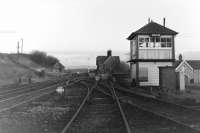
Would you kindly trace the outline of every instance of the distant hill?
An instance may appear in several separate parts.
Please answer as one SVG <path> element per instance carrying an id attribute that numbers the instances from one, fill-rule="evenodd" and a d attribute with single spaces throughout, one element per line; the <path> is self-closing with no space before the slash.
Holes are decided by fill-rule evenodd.
<path id="1" fill-rule="evenodd" d="M 56 56 L 61 62 L 64 65 L 66 69 L 79 68 L 88 68 L 89 65 L 89 68 L 96 68 L 96 57 L 100 55 L 106 55 L 107 53 L 107 51 L 69 51 L 67 52 L 47 52 L 50 53 L 52 55 Z M 129 51 L 112 51 L 112 55 L 116 56 L 120 56 L 120 60 L 124 61 L 128 61 L 129 57 Z"/>
<path id="2" fill-rule="evenodd" d="M 200 60 L 200 51 L 186 51 L 188 52 L 183 52 L 183 59 L 188 60 Z"/>

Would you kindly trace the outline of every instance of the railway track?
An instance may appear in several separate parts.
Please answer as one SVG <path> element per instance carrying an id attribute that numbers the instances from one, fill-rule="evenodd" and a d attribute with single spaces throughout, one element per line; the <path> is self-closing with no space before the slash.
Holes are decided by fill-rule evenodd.
<path id="1" fill-rule="evenodd" d="M 191 126 L 186 124 L 166 115 L 161 115 L 160 113 L 152 111 L 152 110 L 144 108 L 140 105 L 144 103 L 139 103 L 135 101 L 134 102 L 129 99 L 127 99 L 127 94 L 125 95 L 120 91 L 116 91 L 116 93 L 120 98 L 121 103 L 122 101 L 122 108 L 123 108 L 128 119 L 128 122 L 131 128 L 132 133 L 133 132 L 140 133 L 153 133 L 157 132 L 172 133 L 199 133 L 200 131 L 194 127 Z M 107 95 L 109 95 L 109 91 L 108 93 L 109 87 L 107 86 L 106 88 L 104 85 L 103 89 L 99 90 L 100 91 L 103 93 Z M 112 88 L 111 85 L 110 88 Z M 112 95 L 109 96 L 112 97 Z"/>
<path id="2" fill-rule="evenodd" d="M 28 102 L 34 99 L 38 98 L 47 94 L 49 94 L 55 91 L 56 87 L 64 83 L 66 79 L 67 78 L 62 78 L 64 79 L 58 79 L 54 81 L 47 81 L 42 83 L 38 83 L 34 85 L 32 85 L 26 88 L 22 87 L 23 88 L 18 88 L 12 91 L 8 90 L 0 93 L 0 112 L 2 112 L 13 108 L 20 105 Z"/>
<path id="3" fill-rule="evenodd" d="M 65 76 L 59 78 L 57 77 L 49 79 L 45 81 L 35 82 L 28 84 L 12 84 L 8 85 L 0 86 L 0 94 L 8 92 L 10 92 L 18 90 L 25 88 L 33 87 L 44 83 L 49 83 L 58 82 L 60 80 L 67 79 L 71 76 L 66 75 L 68 76 L 63 77 Z"/>
<path id="4" fill-rule="evenodd" d="M 46 82 L 38 83 L 29 85 L 29 86 L 18 88 L 14 89 L 10 89 L 5 91 L 0 92 L 0 100 L 5 99 L 9 97 L 12 97 L 14 95 L 19 95 L 24 93 L 33 91 L 38 90 L 42 88 L 43 88 L 47 87 L 56 83 L 57 82 L 53 82 L 47 81 Z"/>
<path id="5" fill-rule="evenodd" d="M 125 95 L 124 100 L 128 101 L 132 104 L 138 103 L 137 104 L 137 106 L 141 106 L 139 107 L 150 111 L 160 115 L 160 116 L 167 117 L 167 118 L 178 122 L 188 126 L 197 130 L 200 132 L 200 117 L 198 117 L 200 113 L 200 110 L 196 110 L 192 108 L 188 108 L 188 107 L 176 104 L 158 99 L 157 99 L 136 94 L 134 92 L 128 91 L 128 93 L 118 86 L 119 87 L 115 87 L 118 88 L 123 95 Z"/>
<path id="6" fill-rule="evenodd" d="M 62 120 L 60 120 L 55 123 L 54 124 L 55 128 L 57 129 L 56 132 L 61 132 L 66 125 L 65 124 L 69 122 L 72 118 L 72 117 L 75 113 L 81 104 L 87 94 L 88 88 L 86 88 L 87 84 L 83 82 L 74 82 L 74 85 L 71 81 L 71 83 L 69 87 L 67 90 L 67 94 L 66 94 L 64 102 L 65 102 L 64 106 L 68 108 L 70 108 L 70 110 L 65 114 L 64 115 L 61 119 Z M 83 86 L 81 87 L 74 88 L 73 86 L 77 86 L 75 85 L 79 85 Z M 72 86 L 72 87 L 71 89 L 70 86 Z"/>
<path id="7" fill-rule="evenodd" d="M 122 109 L 118 98 L 117 95 L 113 95 L 113 97 L 108 96 L 96 90 L 97 86 L 97 82 L 90 90 L 88 87 L 88 92 L 75 114 L 74 114 L 72 118 L 67 124 L 61 133 L 69 133 L 67 132 L 74 133 L 81 133 L 85 132 L 90 133 L 97 133 L 101 132 L 108 133 L 106 132 L 113 133 L 121 133 L 125 133 L 126 132 L 131 133 L 125 116 Z M 113 94 L 115 94 L 114 90 L 111 90 Z"/>
<path id="8" fill-rule="evenodd" d="M 69 103 L 73 99 L 74 105 L 72 102 L 73 110 L 66 115 L 68 116 L 64 118 L 58 123 L 53 124 L 61 129 L 64 126 L 63 123 L 67 123 L 67 124 L 61 133 L 66 133 L 68 132 L 73 133 L 92 132 L 90 133 L 101 132 L 118 132 L 151 133 L 160 132 L 167 133 L 198 133 L 199 131 L 198 127 L 196 126 L 198 121 L 192 121 L 194 125 L 189 124 L 183 121 L 172 115 L 178 115 L 177 110 L 173 110 L 174 104 L 168 111 L 164 103 L 159 103 L 160 107 L 153 102 L 151 104 L 151 100 L 144 98 L 146 100 L 138 100 L 137 96 L 133 97 L 133 94 L 122 91 L 122 89 L 115 89 L 118 88 L 109 85 L 105 85 L 101 86 L 96 84 L 90 87 L 87 87 L 87 93 L 85 97 L 76 96 L 72 92 L 67 98 Z M 64 80 L 59 80 L 59 83 L 56 83 L 51 86 L 33 91 L 24 93 L 19 95 L 12 96 L 7 99 L 0 99 L 0 112 L 2 112 L 23 104 L 50 93 L 54 92 L 56 87 L 61 84 L 66 83 L 66 79 Z M 68 85 L 79 82 L 86 80 L 86 78 L 73 78 L 68 80 Z M 82 102 L 78 105 L 76 101 L 80 101 L 82 98 Z M 164 110 L 170 114 L 165 114 Z M 194 120 L 198 120 L 198 114 L 196 119 Z M 188 120 L 185 117 L 184 120 Z M 179 111 L 183 110 L 181 108 Z M 181 112 L 181 114 L 185 111 Z"/>
<path id="9" fill-rule="evenodd" d="M 23 91 L 32 90 L 42 87 L 45 87 L 46 84 L 47 86 L 53 84 L 54 84 L 61 81 L 67 80 L 71 77 L 67 76 L 69 77 L 59 78 L 57 78 L 48 80 L 41 82 L 37 82 L 29 84 L 19 85 L 8 85 L 4 87 L 1 87 L 0 90 L 0 98 L 1 100 L 1 96 L 10 94 L 11 93 L 17 93 L 19 90 L 19 93 L 23 93 Z"/>
<path id="10" fill-rule="evenodd" d="M 74 79 L 70 79 L 71 82 L 70 82 L 69 86 L 64 86 L 65 90 L 62 94 L 55 92 L 55 89 L 52 88 L 53 92 L 47 93 L 52 90 L 49 87 L 49 91 L 45 91 L 46 95 L 42 95 L 41 98 L 38 93 L 37 96 L 39 98 L 30 99 L 27 101 L 25 100 L 23 105 L 20 105 L 12 108 L 7 111 L 1 112 L 1 119 L 8 119 L 9 123 L 13 123 L 12 124 L 11 128 L 4 128 L 4 130 L 0 130 L 4 133 L 10 133 L 29 132 L 29 129 L 31 129 L 30 133 L 49 132 L 60 132 L 68 121 L 70 120 L 72 116 L 79 106 L 82 100 L 87 93 L 87 89 L 84 85 L 83 87 L 83 82 L 78 80 L 78 78 Z M 8 124 L 0 122 L 0 129 L 4 127 L 8 127 Z M 92 85 L 85 82 L 86 85 L 88 86 Z M 19 121 L 16 124 L 15 121 Z"/>

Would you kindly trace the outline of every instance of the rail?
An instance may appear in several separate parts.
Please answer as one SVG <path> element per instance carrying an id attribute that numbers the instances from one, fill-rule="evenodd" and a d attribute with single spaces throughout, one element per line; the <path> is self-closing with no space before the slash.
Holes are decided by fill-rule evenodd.
<path id="1" fill-rule="evenodd" d="M 89 98 L 90 95 L 97 84 L 97 82 L 95 82 L 95 84 L 91 89 L 87 87 L 87 94 L 83 100 L 81 104 L 75 113 L 67 124 L 61 132 L 61 133 L 65 133 L 69 128 L 74 120 L 75 120 L 82 109 L 86 103 Z M 83 85 L 85 85 L 84 83 Z"/>
<path id="2" fill-rule="evenodd" d="M 51 84 L 43 86 L 39 89 L 34 90 L 34 88 L 31 92 L 30 90 L 22 93 L 19 93 L 19 94 L 14 92 L 13 95 L 10 96 L 6 98 L 1 99 L 0 102 L 0 113 L 4 111 L 6 111 L 15 107 L 23 104 L 28 102 L 45 95 L 55 91 L 56 90 L 51 88 L 55 88 L 55 87 L 60 85 L 60 84 L 65 81 L 59 80 L 61 81 L 57 81 Z M 36 86 L 31 86 L 34 87 L 38 87 Z"/>
<path id="3" fill-rule="evenodd" d="M 154 116 L 158 116 L 160 118 L 171 121 L 173 123 L 182 127 L 184 127 L 184 129 L 187 129 L 191 131 L 192 132 L 200 132 L 200 130 L 195 128 L 196 127 L 192 127 L 195 125 L 189 125 L 179 121 L 171 117 L 167 116 L 165 115 L 167 114 L 163 114 L 156 112 L 152 111 L 143 107 L 142 106 L 132 102 L 125 100 L 124 100 L 120 98 L 117 98 L 120 96 L 117 96 L 116 101 L 117 99 L 118 103 L 122 102 L 123 103 L 129 104 L 129 105 L 137 108 L 141 110 L 149 113 L 153 115 Z M 100 89 L 96 89 L 99 91 L 111 97 L 113 96 L 110 94 L 108 94 L 108 92 L 104 90 Z M 116 91 L 114 87 L 113 86 L 113 91 L 114 93 L 112 94 L 116 95 Z M 108 86 L 105 87 L 108 89 Z M 128 122 L 127 123 L 128 125 Z"/>
<path id="4" fill-rule="evenodd" d="M 196 128 L 189 124 L 185 123 L 185 121 L 181 121 L 176 119 L 177 118 L 172 117 L 171 113 L 170 116 L 167 116 L 166 113 L 162 113 L 157 111 L 154 111 L 150 109 L 146 108 L 141 105 L 139 105 L 136 103 L 135 103 L 128 101 L 124 100 L 126 101 L 120 99 L 120 101 L 124 102 L 130 105 L 131 106 L 133 106 L 138 108 L 144 111 L 149 112 L 154 115 L 158 116 L 162 118 L 167 119 L 173 122 L 179 124 L 177 125 L 181 125 L 185 127 L 186 127 L 192 131 L 199 132 L 200 132 L 200 129 L 198 128 Z M 154 101 L 166 104 L 168 104 L 174 107 L 176 106 L 181 108 L 182 109 L 188 110 L 196 112 L 197 115 L 199 111 L 197 110 L 192 109 L 182 106 L 183 105 L 173 104 L 173 103 L 158 99 L 150 97 L 146 97 L 142 95 L 137 94 L 131 91 L 127 91 L 130 93 L 135 95 L 133 96 L 139 96 L 143 98 L 150 100 L 148 101 L 152 100 L 153 103 Z M 121 89 L 116 88 L 116 89 L 121 90 Z M 185 115 L 184 117 L 186 117 Z"/>
<path id="5" fill-rule="evenodd" d="M 112 88 L 113 94 L 115 98 L 120 111 L 120 113 L 123 119 L 126 129 L 127 133 L 131 133 L 131 129 L 128 123 L 128 121 L 122 108 L 118 97 L 112 84 Z"/>
<path id="6" fill-rule="evenodd" d="M 111 89 L 112 93 L 111 91 L 112 94 L 110 94 L 100 89 L 97 89 L 98 91 L 115 99 L 117 103 L 118 107 L 120 111 L 120 113 L 121 115 L 126 128 L 126 132 L 129 133 L 131 133 L 131 129 L 129 125 L 128 121 L 126 117 L 122 107 L 118 96 L 117 95 L 114 87 L 112 86 L 114 85 L 111 85 Z"/>

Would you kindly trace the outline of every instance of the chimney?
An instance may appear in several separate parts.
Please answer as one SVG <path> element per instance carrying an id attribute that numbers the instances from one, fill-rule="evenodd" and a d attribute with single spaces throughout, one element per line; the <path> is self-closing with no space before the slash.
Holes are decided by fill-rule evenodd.
<path id="1" fill-rule="evenodd" d="M 182 53 L 181 55 L 180 53 L 178 59 L 179 57 L 179 61 L 183 61 Z"/>
<path id="2" fill-rule="evenodd" d="M 107 52 L 107 57 L 112 56 L 112 52 L 113 51 L 109 50 Z"/>
<path id="3" fill-rule="evenodd" d="M 165 28 L 165 18 L 163 18 L 163 25 Z"/>
<path id="4" fill-rule="evenodd" d="M 148 18 L 148 23 L 150 23 L 150 18 Z"/>

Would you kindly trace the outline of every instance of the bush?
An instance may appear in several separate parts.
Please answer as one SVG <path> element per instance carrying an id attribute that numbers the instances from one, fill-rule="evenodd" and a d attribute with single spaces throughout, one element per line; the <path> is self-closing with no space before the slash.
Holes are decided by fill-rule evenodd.
<path id="1" fill-rule="evenodd" d="M 36 63 L 42 66 L 51 68 L 58 62 L 59 64 L 59 60 L 55 57 L 51 56 L 48 56 L 45 52 L 39 51 L 35 50 L 37 51 L 32 51 L 30 54 L 30 59 Z"/>
<path id="2" fill-rule="evenodd" d="M 130 69 L 128 64 L 126 62 L 122 61 L 121 60 L 119 67 L 121 72 L 125 73 L 129 73 Z"/>
<path id="3" fill-rule="evenodd" d="M 43 61 L 45 61 L 47 56 L 45 52 L 37 51 L 33 51 L 32 53 L 31 51 L 30 58 L 30 59 L 36 63 L 41 65 L 44 66 L 45 64 L 45 62 Z"/>
<path id="4" fill-rule="evenodd" d="M 45 62 L 46 60 L 45 65 L 48 66 L 54 66 L 58 61 L 59 63 L 58 59 L 52 56 L 47 56 Z"/>

